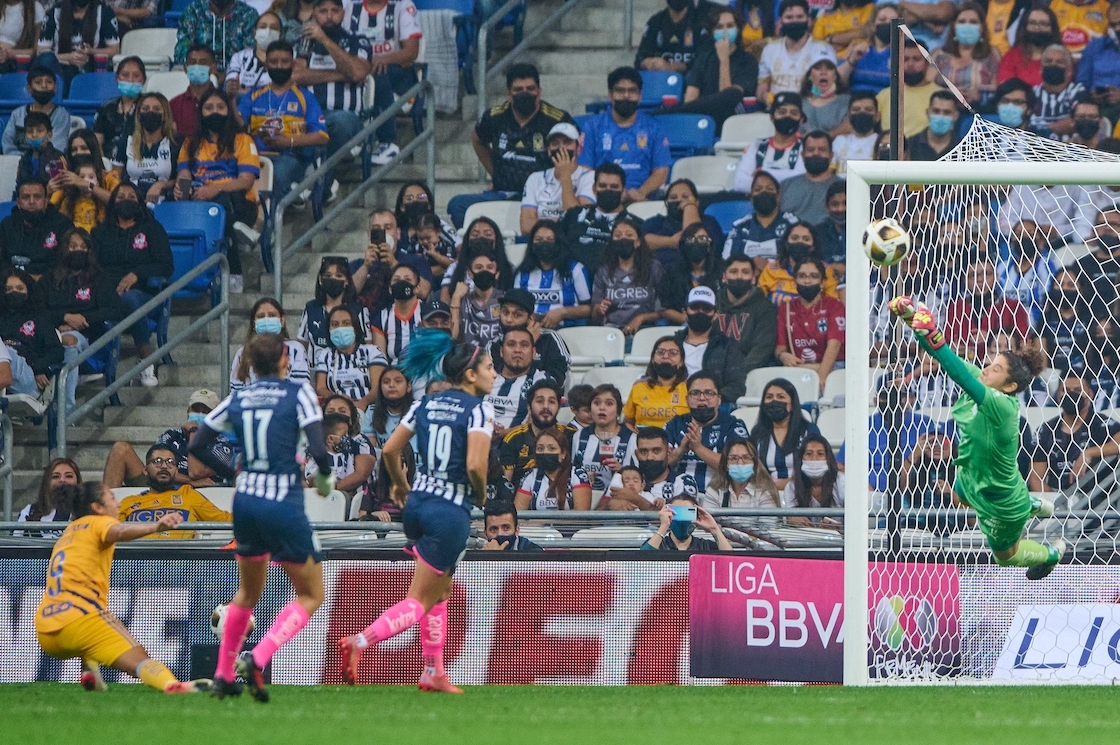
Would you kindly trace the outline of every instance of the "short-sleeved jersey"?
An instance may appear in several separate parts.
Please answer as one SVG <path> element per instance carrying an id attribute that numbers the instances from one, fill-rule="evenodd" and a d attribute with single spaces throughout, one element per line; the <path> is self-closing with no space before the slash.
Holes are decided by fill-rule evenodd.
<path id="1" fill-rule="evenodd" d="M 356 401 L 366 396 L 372 387 L 371 367 L 383 367 L 387 365 L 387 361 L 380 349 L 371 344 L 357 344 L 351 353 L 346 353 L 332 347 L 316 351 L 315 372 L 325 374 L 327 388 L 333 393 L 340 394 Z"/>
<path id="2" fill-rule="evenodd" d="M 480 432 L 493 437 L 494 417 L 492 406 L 482 399 L 457 389 L 450 389 L 434 395 L 426 395 L 412 406 L 398 425 L 415 434 L 418 447 L 416 453 L 416 473 L 411 493 L 445 499 L 462 507 L 469 512 L 475 500 L 467 469 L 468 435 L 472 432 Z"/>
<path id="3" fill-rule="evenodd" d="M 534 468 L 525 475 L 518 489 L 518 494 L 525 494 L 530 496 L 530 510 L 556 510 L 561 509 L 557 499 L 549 494 L 551 483 L 546 474 L 538 469 Z M 566 504 L 563 509 L 574 509 L 573 493 L 575 488 L 585 487 L 590 488 L 591 484 L 588 474 L 584 469 L 572 466 L 565 496 Z"/>
<path id="4" fill-rule="evenodd" d="M 624 415 L 627 420 L 633 420 L 635 428 L 650 427 L 662 427 L 675 416 L 689 413 L 689 408 L 686 402 L 687 388 L 684 381 L 672 389 L 652 385 L 643 378 L 634 384 L 624 408 Z"/>
<path id="5" fill-rule="evenodd" d="M 154 445 L 166 447 L 176 454 L 180 475 L 189 476 L 189 454 L 188 450 L 190 438 L 180 426 L 166 431 L 157 438 Z M 236 454 L 233 444 L 224 436 L 220 436 L 214 440 L 210 450 L 211 459 L 216 458 L 225 464 L 231 471 L 235 466 Z"/>
<path id="6" fill-rule="evenodd" d="M 781 39 L 768 43 L 761 53 L 759 67 L 759 80 L 769 80 L 771 93 L 791 92 L 798 93 L 805 76 L 811 66 L 820 60 L 828 60 L 836 64 L 837 58 L 835 51 L 831 45 L 820 41 L 810 39 L 800 50 L 791 54 L 786 47 L 786 39 Z"/>
<path id="7" fill-rule="evenodd" d="M 1097 0 L 1088 4 L 1079 4 L 1064 0 L 1055 0 L 1049 6 L 1057 18 L 1061 35 L 1060 43 L 1076 55 L 1081 52 L 1090 41 L 1106 33 L 1108 29 L 1107 15 L 1109 7 L 1108 0 Z"/>
<path id="8" fill-rule="evenodd" d="M 120 44 L 120 32 L 114 10 L 105 3 L 94 2 L 89 4 L 87 13 L 96 13 L 94 24 L 95 32 L 88 45 L 94 49 L 102 49 Z M 39 51 L 60 51 L 60 38 L 59 33 L 61 25 L 62 4 L 60 2 L 48 11 L 41 28 L 38 44 Z M 72 50 L 76 50 L 87 41 L 83 37 L 84 22 L 71 22 Z"/>
<path id="9" fill-rule="evenodd" d="M 271 378 L 265 378 L 232 393 L 206 416 L 205 425 L 218 432 L 231 433 L 242 446 L 243 471 L 237 477 L 237 493 L 283 502 L 289 494 L 302 504 L 303 491 L 299 486 L 301 468 L 297 459 L 301 429 L 323 418 L 316 394 L 309 384 Z"/>
<path id="10" fill-rule="evenodd" d="M 584 122 L 584 147 L 578 159 L 579 164 L 594 168 L 610 161 L 620 166 L 626 174 L 625 188 L 637 189 L 647 180 L 654 169 L 671 167 L 673 162 L 668 139 L 655 118 L 644 112 L 639 112 L 634 124 L 628 127 L 621 127 L 614 121 L 611 111 L 606 111 Z"/>
<path id="11" fill-rule="evenodd" d="M 360 434 L 356 436 L 345 436 L 339 444 L 337 452 L 331 452 L 328 448 L 328 455 L 332 462 L 332 473 L 338 482 L 356 472 L 356 457 L 360 455 L 374 455 L 373 447 L 365 435 Z M 319 473 L 318 465 L 308 452 L 305 457 L 304 468 L 304 474 L 309 479 Z M 359 487 L 358 492 L 363 490 Z"/>
<path id="12" fill-rule="evenodd" d="M 324 111 L 342 110 L 357 113 L 362 105 L 362 90 L 365 83 L 353 83 L 345 80 L 312 85 L 311 89 Z M 297 56 L 305 61 L 307 69 L 315 71 L 333 71 L 337 69 L 337 64 L 326 48 L 320 42 L 305 40 L 297 48 Z M 332 39 L 346 54 L 365 60 L 370 60 L 373 55 L 369 37 L 348 32 L 344 26 L 333 32 Z"/>
<path id="13" fill-rule="evenodd" d="M 603 491 L 607 490 L 614 474 L 604 463 L 605 460 L 613 460 L 623 467 L 636 465 L 636 432 L 626 426 L 622 426 L 617 435 L 606 440 L 600 440 L 592 425 L 578 429 L 573 436 L 571 451 L 573 464 L 585 470 L 592 480 L 594 488 Z"/>
<path id="14" fill-rule="evenodd" d="M 535 313 L 543 316 L 553 309 L 561 309 L 574 307 L 582 303 L 589 303 L 591 299 L 590 279 L 587 270 L 581 263 L 572 261 L 569 268 L 570 276 L 564 278 L 556 268 L 545 271 L 539 268 L 517 274 L 514 286 L 530 291 L 535 299 Z"/>
<path id="15" fill-rule="evenodd" d="M 400 359 L 408 348 L 413 334 L 421 321 L 421 303 L 416 298 L 411 312 L 402 317 L 396 308 L 396 304 L 381 310 L 373 315 L 373 332 L 385 340 L 386 354 L 390 362 L 395 362 Z"/>
<path id="16" fill-rule="evenodd" d="M 273 91 L 271 86 L 263 86 L 242 96 L 238 104 L 239 113 L 246 123 L 258 149 L 269 150 L 261 138 L 262 134 L 284 138 L 306 134 L 327 133 L 325 118 L 317 99 L 306 87 L 290 86 L 280 95 Z"/>
<path id="17" fill-rule="evenodd" d="M 171 513 L 179 514 L 185 522 L 232 522 L 232 514 L 217 507 L 202 494 L 191 486 L 183 484 L 172 490 L 157 492 L 150 489 L 139 494 L 124 498 L 120 503 L 120 521 L 125 522 L 157 522 L 164 516 Z M 194 537 L 194 531 L 178 530 L 151 534 L 148 538 L 190 539 Z"/>
<path id="18" fill-rule="evenodd" d="M 845 357 L 845 307 L 838 299 L 822 295 L 817 302 L 807 306 L 799 299 L 787 301 L 778 313 L 778 326 L 777 345 L 792 352 L 801 361 L 814 364 L 822 360 L 827 344 L 831 341 L 838 341 L 840 345 L 838 360 L 843 361 Z"/>
<path id="19" fill-rule="evenodd" d="M 763 226 L 753 214 L 735 221 L 725 241 L 722 256 L 725 261 L 734 255 L 744 255 L 751 258 L 760 257 L 768 259 L 775 259 L 777 255 L 776 244 L 789 230 L 793 225 L 798 223 L 798 218 L 790 212 L 781 213 L 769 226 Z"/>
<path id="20" fill-rule="evenodd" d="M 960 469 L 968 469 L 971 480 L 983 495 L 991 499 L 999 499 L 1025 487 L 1017 462 L 1019 447 L 1019 401 L 1017 397 L 986 387 L 983 401 L 979 403 L 962 388 L 960 395 L 951 410 L 959 435 L 958 454 L 954 463 Z M 969 372 L 978 378 L 981 369 L 966 362 Z"/>
<path id="21" fill-rule="evenodd" d="M 744 423 L 738 418 L 726 413 L 717 413 L 715 420 L 701 427 L 701 445 L 717 453 L 722 452 L 725 443 L 728 438 L 748 439 L 749 433 Z M 714 472 L 692 449 L 681 457 L 673 473 L 693 476 L 700 492 L 705 492 Z M 692 421 L 692 414 L 672 418 L 665 426 L 671 448 L 679 448 L 687 433 L 689 425 Z"/>
<path id="22" fill-rule="evenodd" d="M 35 625 L 38 633 L 56 631 L 89 614 L 96 614 L 108 609 L 110 570 L 116 544 L 105 542 L 108 531 L 120 521 L 110 516 L 88 515 L 70 523 L 54 546 L 47 571 L 45 592 L 36 612 Z"/>
<path id="23" fill-rule="evenodd" d="M 524 125 L 517 121 L 510 102 L 506 101 L 488 110 L 476 126 L 475 131 L 480 142 L 490 150 L 493 163 L 492 184 L 497 191 L 522 192 L 530 174 L 552 167 L 552 163 L 546 152 L 546 142 L 548 134 L 557 123 L 574 121 L 567 112 L 542 101 L 539 109 Z"/>
<path id="24" fill-rule="evenodd" d="M 179 164 L 179 171 L 189 171 L 193 181 L 203 184 L 213 184 L 224 183 L 235 180 L 243 173 L 251 173 L 256 179 L 260 174 L 260 159 L 256 144 L 248 134 L 238 133 L 235 140 L 233 153 L 221 153 L 217 144 L 205 139 L 200 143 L 192 172 L 189 147 L 185 145 L 180 149 Z M 253 202 L 257 201 L 257 195 L 254 187 L 250 187 L 246 194 L 246 198 Z"/>
<path id="25" fill-rule="evenodd" d="M 513 377 L 497 376 L 491 392 L 485 398 L 493 407 L 495 423 L 506 428 L 524 422 L 528 414 L 528 406 L 527 393 L 534 383 L 547 377 L 545 372 L 532 365 L 526 374 Z"/>
<path id="26" fill-rule="evenodd" d="M 344 5 L 344 15 L 342 27 L 369 40 L 374 55 L 388 54 L 400 50 L 400 40 L 421 37 L 422 33 L 417 10 L 412 0 L 391 0 L 375 14 L 371 15 L 365 7 L 363 0 L 356 0 Z"/>
<path id="27" fill-rule="evenodd" d="M 129 134 L 120 138 L 112 152 L 112 166 L 123 167 L 126 175 L 133 183 L 150 186 L 157 181 L 165 181 L 173 179 L 176 172 L 180 149 L 178 144 L 173 139 L 165 138 L 149 147 L 141 141 L 135 155 L 133 149 L 133 135 Z"/>

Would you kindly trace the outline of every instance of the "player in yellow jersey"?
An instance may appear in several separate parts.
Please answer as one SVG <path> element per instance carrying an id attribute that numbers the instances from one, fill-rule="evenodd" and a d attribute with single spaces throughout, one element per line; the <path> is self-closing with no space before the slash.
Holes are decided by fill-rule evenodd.
<path id="1" fill-rule="evenodd" d="M 158 522 L 123 524 L 117 519 L 119 504 L 111 491 L 100 483 L 89 482 L 79 485 L 60 485 L 53 491 L 56 503 L 69 505 L 72 521 L 54 545 L 47 572 L 45 593 L 34 617 L 40 647 L 48 654 L 61 660 L 79 657 L 83 660 L 82 686 L 89 690 L 105 690 L 106 686 L 100 675 L 99 666 L 103 664 L 133 675 L 149 686 L 170 694 L 202 692 L 209 689 L 209 680 L 179 682 L 162 662 L 151 658 L 118 618 L 108 610 L 109 576 L 116 542 L 132 540 L 175 527 L 183 521 L 179 513 L 167 513 Z"/>

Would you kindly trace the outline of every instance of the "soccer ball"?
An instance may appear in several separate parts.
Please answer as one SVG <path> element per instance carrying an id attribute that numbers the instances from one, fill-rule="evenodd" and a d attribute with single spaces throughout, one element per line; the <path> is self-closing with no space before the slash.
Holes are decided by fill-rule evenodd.
<path id="1" fill-rule="evenodd" d="M 210 621 L 210 629 L 214 635 L 220 639 L 223 633 L 228 604 L 219 604 L 213 611 Z M 247 637 L 255 630 L 255 617 L 251 615 L 248 626 L 245 633 Z"/>
<path id="2" fill-rule="evenodd" d="M 881 266 L 892 266 L 903 260 L 910 250 L 910 235 L 894 218 L 884 218 L 872 222 L 867 228 L 864 233 L 862 242 L 865 253 L 872 263 Z"/>

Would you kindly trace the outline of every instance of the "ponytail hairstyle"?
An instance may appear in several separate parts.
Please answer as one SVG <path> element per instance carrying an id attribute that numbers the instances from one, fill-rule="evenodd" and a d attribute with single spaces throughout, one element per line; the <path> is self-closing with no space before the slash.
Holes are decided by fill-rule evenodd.
<path id="1" fill-rule="evenodd" d="M 1004 351 L 1003 355 L 1007 361 L 1007 382 L 1014 383 L 1016 388 L 1013 393 L 1017 394 L 1027 389 L 1031 383 L 1048 365 L 1048 361 L 1045 355 L 1040 349 L 1032 348 L 1023 348 L 1018 352 Z"/>
<path id="2" fill-rule="evenodd" d="M 444 330 L 419 328 L 413 332 L 408 349 L 397 366 L 409 381 L 414 384 L 417 379 L 426 379 L 430 382 L 446 380 L 454 386 L 463 383 L 467 370 L 476 370 L 481 362 L 489 356 L 484 347 L 469 343 L 457 343 Z"/>
<path id="3" fill-rule="evenodd" d="M 470 343 L 458 343 L 444 356 L 441 366 L 445 378 L 454 385 L 458 385 L 464 382 L 466 372 L 470 370 L 476 370 L 483 360 L 488 357 L 487 351 L 481 346 Z"/>

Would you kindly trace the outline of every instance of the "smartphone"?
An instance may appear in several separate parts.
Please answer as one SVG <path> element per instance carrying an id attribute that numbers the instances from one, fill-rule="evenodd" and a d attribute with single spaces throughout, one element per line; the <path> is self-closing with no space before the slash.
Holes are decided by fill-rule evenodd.
<path id="1" fill-rule="evenodd" d="M 696 506 L 688 505 L 671 505 L 670 508 L 674 514 L 673 521 L 678 522 L 686 522 L 688 523 L 695 522 L 697 517 L 697 510 Z"/>
<path id="2" fill-rule="evenodd" d="M 386 242 L 386 233 L 384 229 L 380 228 L 372 228 L 370 231 L 370 244 L 379 245 Z"/>
<path id="3" fill-rule="evenodd" d="M 192 191 L 192 180 L 189 178 L 178 178 L 178 187 L 184 199 L 189 199 Z"/>
<path id="4" fill-rule="evenodd" d="M 57 160 L 52 160 L 47 165 L 47 172 L 51 179 L 57 178 L 65 169 L 63 163 Z"/>

